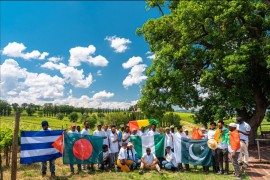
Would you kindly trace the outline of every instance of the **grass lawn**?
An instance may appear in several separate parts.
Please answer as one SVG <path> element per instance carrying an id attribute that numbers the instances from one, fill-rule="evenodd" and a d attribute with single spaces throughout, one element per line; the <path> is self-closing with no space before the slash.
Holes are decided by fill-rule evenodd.
<path id="1" fill-rule="evenodd" d="M 174 180 L 178 179 L 187 180 L 225 180 L 223 179 L 231 180 L 236 179 L 232 176 L 232 166 L 230 166 L 230 175 L 221 175 L 217 175 L 213 173 L 205 174 L 202 170 L 200 166 L 198 166 L 198 171 L 196 171 L 191 167 L 192 172 L 178 172 L 174 173 L 170 171 L 163 170 L 163 175 L 158 174 L 155 170 L 145 172 L 143 175 L 139 175 L 138 170 L 128 173 L 120 172 L 101 172 L 97 171 L 89 173 L 80 173 L 79 175 L 69 176 L 70 174 L 69 165 L 62 165 L 62 158 L 56 159 L 56 171 L 57 179 L 85 179 L 92 179 L 96 180 L 105 179 L 115 180 L 120 179 L 162 179 L 170 179 Z M 49 179 L 50 175 L 50 171 L 47 171 L 47 177 L 43 178 L 40 173 L 40 164 L 38 163 L 28 165 L 18 165 L 17 178 L 18 179 Z M 4 180 L 10 179 L 10 169 L 6 169 L 4 172 Z M 245 174 L 243 179 L 250 179 Z M 77 170 L 75 164 L 75 171 Z"/>

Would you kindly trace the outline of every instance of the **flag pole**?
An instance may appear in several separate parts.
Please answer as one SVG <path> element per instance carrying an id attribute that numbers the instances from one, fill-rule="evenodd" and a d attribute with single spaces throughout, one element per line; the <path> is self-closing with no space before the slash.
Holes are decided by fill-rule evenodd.
<path id="1" fill-rule="evenodd" d="M 18 143 L 18 137 L 19 129 L 20 115 L 20 111 L 19 108 L 16 112 L 15 117 L 15 124 L 13 137 L 12 150 L 12 155 L 11 172 L 11 180 L 16 180 L 17 170 L 17 159 Z"/>

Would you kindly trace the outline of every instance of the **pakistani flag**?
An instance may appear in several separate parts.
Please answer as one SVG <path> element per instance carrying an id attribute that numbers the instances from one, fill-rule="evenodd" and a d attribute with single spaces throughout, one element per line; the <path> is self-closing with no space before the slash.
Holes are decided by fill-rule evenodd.
<path id="1" fill-rule="evenodd" d="M 198 140 L 194 140 L 183 138 L 182 139 L 182 163 L 187 164 L 198 165 L 207 166 L 211 166 L 212 157 L 212 153 L 207 144 L 207 139 Z"/>
<path id="2" fill-rule="evenodd" d="M 146 148 L 151 148 L 151 152 L 155 154 L 157 158 L 158 157 L 164 157 L 165 145 L 165 136 L 163 135 L 156 135 L 152 136 L 130 136 L 130 142 L 132 142 L 136 151 L 137 152 L 139 157 L 142 157 L 143 154 L 146 153 Z"/>
<path id="3" fill-rule="evenodd" d="M 92 164 L 101 162 L 102 158 L 102 149 L 103 141 L 102 137 L 96 136 L 85 135 L 73 133 L 65 133 L 64 136 L 64 143 L 63 160 L 63 164 Z"/>

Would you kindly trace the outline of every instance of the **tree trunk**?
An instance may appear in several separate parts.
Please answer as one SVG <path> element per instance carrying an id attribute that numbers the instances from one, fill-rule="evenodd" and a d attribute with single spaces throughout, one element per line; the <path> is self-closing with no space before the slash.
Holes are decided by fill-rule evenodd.
<path id="1" fill-rule="evenodd" d="M 12 150 L 12 154 L 11 171 L 11 180 L 16 180 L 17 174 L 17 160 L 18 144 L 18 139 L 19 127 L 20 115 L 20 111 L 17 110 L 15 118 L 15 124 L 13 137 Z"/>
<path id="2" fill-rule="evenodd" d="M 0 152 L 0 180 L 3 180 L 3 175 L 2 162 L 2 156 Z"/>
<path id="3" fill-rule="evenodd" d="M 6 167 L 9 167 L 9 156 L 8 158 L 9 154 L 8 152 L 9 150 L 8 146 L 5 146 L 4 151 L 5 158 L 6 162 Z"/>

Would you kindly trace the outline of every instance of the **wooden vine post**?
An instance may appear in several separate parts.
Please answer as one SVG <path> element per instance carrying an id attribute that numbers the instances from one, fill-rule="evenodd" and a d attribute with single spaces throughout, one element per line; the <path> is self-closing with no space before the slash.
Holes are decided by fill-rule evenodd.
<path id="1" fill-rule="evenodd" d="M 20 114 L 20 110 L 17 110 L 16 112 L 15 119 L 13 140 L 12 147 L 12 154 L 11 171 L 11 180 L 16 180 L 17 170 L 17 159 L 18 143 L 18 136 L 19 130 Z"/>

